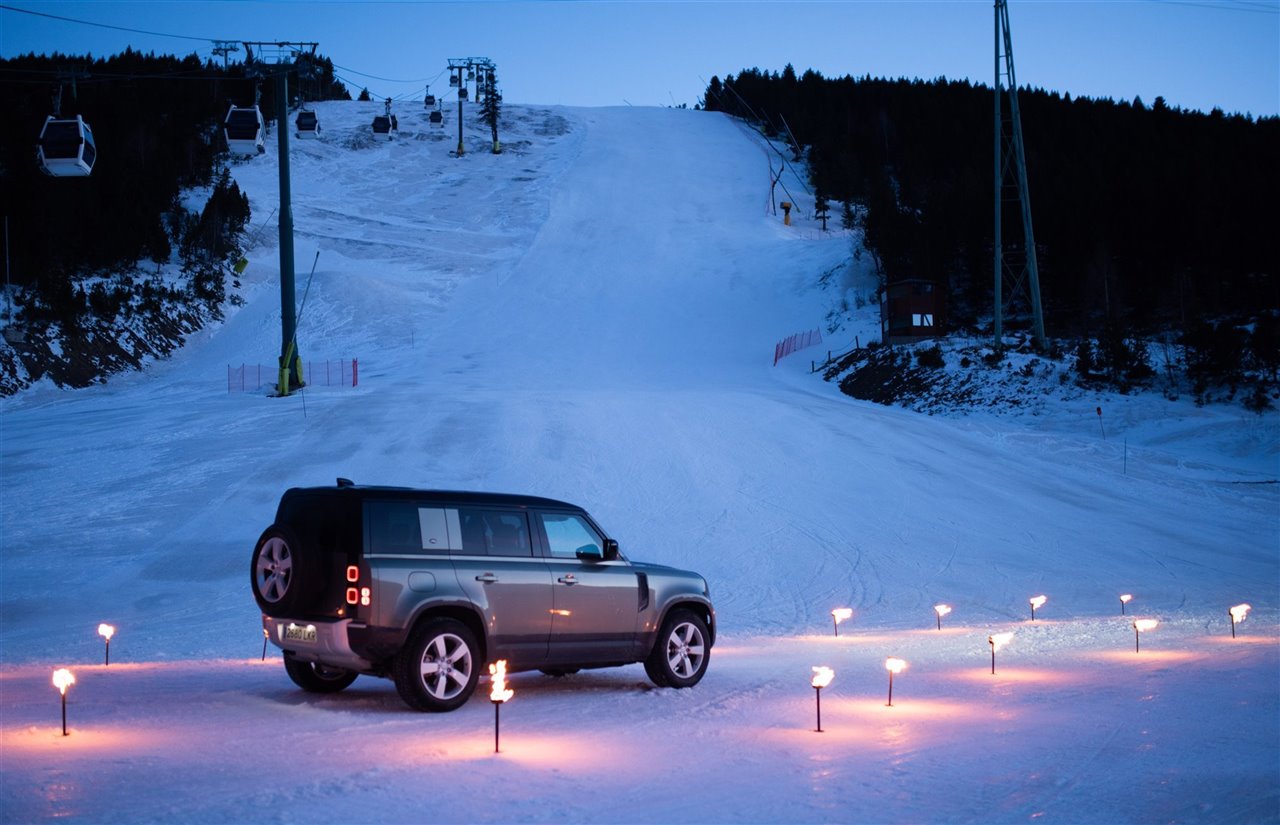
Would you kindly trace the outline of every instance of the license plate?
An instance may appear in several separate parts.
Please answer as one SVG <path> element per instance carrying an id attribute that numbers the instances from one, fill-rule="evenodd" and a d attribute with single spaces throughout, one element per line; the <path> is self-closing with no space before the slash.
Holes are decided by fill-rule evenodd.
<path id="1" fill-rule="evenodd" d="M 285 627 L 284 640 L 289 641 L 312 643 L 317 642 L 317 628 L 313 625 L 301 626 L 294 624 L 290 624 Z"/>

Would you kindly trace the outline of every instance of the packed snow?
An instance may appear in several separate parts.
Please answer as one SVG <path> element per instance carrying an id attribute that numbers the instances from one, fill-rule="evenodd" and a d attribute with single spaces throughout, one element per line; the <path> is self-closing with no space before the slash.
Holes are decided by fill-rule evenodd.
<path id="1" fill-rule="evenodd" d="M 770 147 L 723 115 L 670 109 L 506 106 L 500 156 L 468 108 L 465 156 L 458 158 L 456 109 L 434 128 L 423 111 L 403 103 L 396 137 L 374 139 L 368 126 L 382 104 L 321 103 L 321 138 L 291 145 L 301 356 L 313 366 L 358 360 L 358 384 L 319 381 L 287 399 L 230 383 L 231 368 L 270 369 L 279 351 L 278 253 L 274 221 L 260 236 L 227 319 L 144 371 L 76 392 L 40 385 L 0 403 L 3 515 L 0 647 L 0 814 L 5 821 L 148 822 L 1280 822 L 1280 497 L 1276 417 L 1149 396 L 1095 396 L 1014 415 L 928 416 L 851 400 L 810 371 L 810 361 L 877 335 L 872 307 L 826 322 L 833 305 L 874 288 L 870 273 L 850 262 L 852 237 L 819 231 L 802 201 L 789 228 L 771 208 Z M 248 574 L 250 552 L 286 487 L 332 484 L 339 475 L 362 483 L 529 493 L 582 503 L 634 559 L 691 567 L 708 578 L 720 628 L 705 680 L 687 691 L 651 687 L 639 665 L 568 675 L 514 674 L 494 753 L 494 712 L 483 687 L 462 710 L 440 715 L 408 711 L 389 681 L 366 677 L 336 696 L 305 694 L 287 679 L 274 647 L 265 653 Z M 277 205 L 275 136 L 266 154 L 233 166 L 261 224 Z M 821 326 L 825 342 L 772 364 L 777 341 Z M 63 737 L 54 668 L 73 669 Z M 833 668 L 817 724 L 812 666 Z M 887 703 L 886 657 L 906 660 Z M 1232 638 L 1228 607 L 1253 605 Z M 117 626 L 105 666 L 99 622 Z M 993 661 L 989 635 L 1014 633 Z M 1136 639 L 1135 617 L 1161 622 Z M 835 607 L 852 607 L 852 618 L 834 627 Z M 1028 599 L 1047 595 L 1032 622 Z M 938 628 L 934 604 L 953 606 Z"/>

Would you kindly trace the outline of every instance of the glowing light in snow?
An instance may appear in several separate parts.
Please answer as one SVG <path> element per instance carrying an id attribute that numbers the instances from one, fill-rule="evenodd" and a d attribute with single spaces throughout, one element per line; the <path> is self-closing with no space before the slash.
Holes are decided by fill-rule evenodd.
<path id="1" fill-rule="evenodd" d="M 1132 594 L 1123 594 L 1119 597 L 1121 604 L 1121 610 L 1123 616 L 1125 613 L 1125 607 L 1133 598 Z"/>
<path id="2" fill-rule="evenodd" d="M 811 681 L 812 686 L 819 689 L 828 686 L 834 678 L 834 672 L 830 667 L 822 666 L 816 666 L 812 668 L 813 674 Z"/>
<path id="3" fill-rule="evenodd" d="M 57 687 L 64 696 L 67 688 L 76 682 L 74 675 L 67 669 L 63 668 L 54 671 L 52 680 L 55 687 Z"/>
<path id="4" fill-rule="evenodd" d="M 1133 621 L 1133 627 L 1135 631 L 1135 652 L 1140 652 L 1140 646 L 1139 639 L 1140 633 L 1153 629 L 1159 624 L 1158 620 L 1150 619 L 1138 619 Z"/>
<path id="5" fill-rule="evenodd" d="M 841 622 L 851 618 L 853 612 L 851 608 L 844 607 L 833 609 L 831 613 L 833 617 L 833 626 L 835 630 L 835 635 L 838 635 L 838 626 Z"/>
<path id="6" fill-rule="evenodd" d="M 1031 617 L 1034 622 L 1035 619 L 1035 613 L 1036 609 L 1043 606 L 1047 601 L 1047 596 L 1042 594 L 1029 599 L 1029 603 L 1031 607 Z"/>
<path id="7" fill-rule="evenodd" d="M 939 604 L 934 606 L 937 620 L 937 626 L 940 631 L 941 627 L 941 618 L 952 612 L 952 608 L 948 605 L 944 604 Z"/>
<path id="8" fill-rule="evenodd" d="M 500 660 L 488 666 L 492 679 L 492 686 L 490 694 L 490 701 L 497 703 L 507 702 L 514 694 L 513 690 L 506 687 L 506 660 Z"/>
<path id="9" fill-rule="evenodd" d="M 886 659 L 885 666 L 888 671 L 896 675 L 906 668 L 907 664 L 903 659 L 891 658 Z"/>
<path id="10" fill-rule="evenodd" d="M 989 642 L 993 647 L 997 651 L 1010 642 L 1014 635 L 1012 632 L 1004 632 L 1006 633 L 993 634 L 989 636 Z"/>
<path id="11" fill-rule="evenodd" d="M 105 638 L 105 640 L 109 642 L 116 630 L 114 626 L 104 623 L 103 623 L 98 626 L 98 633 Z"/>

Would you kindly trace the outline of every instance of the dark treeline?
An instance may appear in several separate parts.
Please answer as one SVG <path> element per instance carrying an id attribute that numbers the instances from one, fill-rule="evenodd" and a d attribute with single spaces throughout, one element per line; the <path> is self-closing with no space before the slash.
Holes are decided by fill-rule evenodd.
<path id="1" fill-rule="evenodd" d="M 28 55 L 0 61 L 0 182 L 0 213 L 8 217 L 12 282 L 28 288 L 51 309 L 73 296 L 71 283 L 77 275 L 127 268 L 144 259 L 167 263 L 176 252 L 186 260 L 194 249 L 212 255 L 226 243 L 210 230 L 209 207 L 191 214 L 179 201 L 184 188 L 213 184 L 216 194 L 210 202 L 214 212 L 230 214 L 219 222 L 232 229 L 243 224 L 242 196 L 218 170 L 223 144 L 220 125 L 230 104 L 253 105 L 257 81 L 247 75 L 245 65 L 204 62 L 194 55 L 183 58 L 126 52 L 106 59 L 59 55 Z M 90 178 L 50 178 L 39 171 L 34 148 L 43 123 L 53 112 L 55 92 L 61 88 L 61 116 L 81 115 L 93 130 L 99 153 Z M 327 58 L 316 58 L 316 71 L 311 79 L 290 78 L 291 97 L 301 92 L 308 99 L 350 99 Z M 269 122 L 274 114 L 274 80 L 262 80 L 260 107 Z"/>
<path id="2" fill-rule="evenodd" d="M 1280 307 L 1277 194 L 1280 190 L 1280 119 L 1178 110 L 1157 98 L 1149 104 L 1078 98 L 1034 90 L 1019 91 L 1046 322 L 1051 335 L 1137 334 L 1162 329 L 1190 330 L 1207 322 L 1248 323 Z M 790 65 L 779 74 L 752 69 L 708 84 L 704 107 L 759 120 L 768 132 L 788 126 L 807 151 L 814 185 L 822 195 L 862 206 L 867 241 L 889 280 L 916 277 L 935 279 L 949 288 L 954 323 L 977 324 L 991 315 L 994 125 L 992 89 L 964 82 L 826 78 L 811 70 L 798 77 Z M 1005 209 L 1005 239 L 1021 237 L 1015 204 Z"/>

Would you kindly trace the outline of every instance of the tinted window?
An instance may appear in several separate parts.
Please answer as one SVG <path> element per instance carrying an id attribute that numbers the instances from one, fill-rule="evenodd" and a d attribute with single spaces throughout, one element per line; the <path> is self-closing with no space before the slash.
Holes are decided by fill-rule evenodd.
<path id="1" fill-rule="evenodd" d="M 424 549 L 417 505 L 412 502 L 389 502 L 371 501 L 366 504 L 366 521 L 369 538 L 369 552 L 376 554 L 420 554 L 424 552 L 442 552 L 444 550 Z"/>
<path id="2" fill-rule="evenodd" d="M 576 558 L 579 550 L 603 557 L 603 543 L 596 531 L 581 517 L 575 514 L 544 513 L 540 515 L 547 539 L 551 557 Z"/>
<path id="3" fill-rule="evenodd" d="M 523 512 L 459 508 L 458 513 L 462 539 L 462 553 L 469 555 L 519 556 L 527 557 L 533 556 L 527 517 Z"/>

